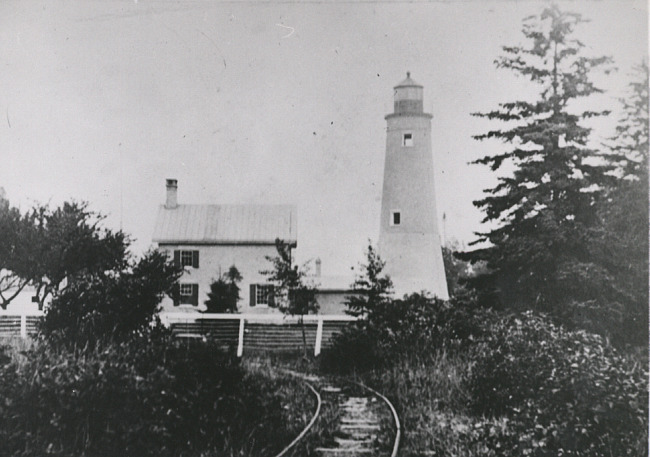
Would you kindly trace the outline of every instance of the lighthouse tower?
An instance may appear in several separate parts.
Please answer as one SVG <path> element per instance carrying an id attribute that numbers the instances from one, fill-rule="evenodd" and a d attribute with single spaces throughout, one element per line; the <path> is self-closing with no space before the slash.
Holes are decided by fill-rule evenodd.
<path id="1" fill-rule="evenodd" d="M 423 87 L 411 79 L 407 72 L 407 78 L 394 88 L 394 112 L 385 116 L 387 123 L 387 133 L 382 198 L 379 244 L 379 254 L 386 263 L 385 272 L 392 278 L 397 297 L 407 293 L 426 291 L 442 299 L 448 299 L 448 294 L 437 221 L 434 185 L 433 158 L 431 147 L 431 114 L 423 112 Z"/>

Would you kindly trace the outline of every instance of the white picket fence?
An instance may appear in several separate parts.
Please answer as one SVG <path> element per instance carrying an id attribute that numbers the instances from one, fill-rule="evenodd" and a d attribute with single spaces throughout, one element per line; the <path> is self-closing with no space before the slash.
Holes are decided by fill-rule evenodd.
<path id="1" fill-rule="evenodd" d="M 334 336 L 357 318 L 345 315 L 321 315 L 287 316 L 279 314 L 222 314 L 200 313 L 160 313 L 161 322 L 171 329 L 174 335 L 180 338 L 196 338 L 211 337 L 225 346 L 236 347 L 237 356 L 241 357 L 245 350 L 254 350 L 285 351 L 300 350 L 305 342 L 315 355 L 319 355 L 322 349 L 331 344 Z M 38 323 L 43 316 L 41 311 L 0 311 L 0 337 L 17 337 L 26 338 L 36 334 Z"/>
<path id="2" fill-rule="evenodd" d="M 36 333 L 38 323 L 43 315 L 43 311 L 12 311 L 0 310 L 0 337 L 19 337 L 26 338 Z"/>
<path id="3" fill-rule="evenodd" d="M 315 355 L 319 355 L 322 349 L 332 343 L 333 336 L 357 318 L 345 315 L 321 315 L 287 316 L 276 314 L 220 314 L 198 313 L 163 313 L 160 318 L 164 324 L 170 327 L 176 336 L 184 338 L 193 338 L 209 336 L 226 345 L 236 347 L 237 356 L 241 357 L 246 349 L 256 350 L 287 351 L 303 348 L 303 332 L 308 347 L 313 350 Z"/>

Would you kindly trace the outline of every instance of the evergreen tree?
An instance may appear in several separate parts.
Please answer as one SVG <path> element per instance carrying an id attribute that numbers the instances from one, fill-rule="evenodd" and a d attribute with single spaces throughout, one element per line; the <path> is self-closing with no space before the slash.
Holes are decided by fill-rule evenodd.
<path id="1" fill-rule="evenodd" d="M 644 61 L 633 69 L 632 80 L 629 85 L 628 97 L 618 99 L 622 105 L 622 115 L 617 125 L 615 137 L 611 138 L 608 146 L 611 152 L 605 156 L 615 165 L 617 174 L 627 181 L 636 182 L 647 187 L 648 169 L 649 125 L 649 71 L 648 64 Z"/>
<path id="2" fill-rule="evenodd" d="M 366 317 L 374 310 L 391 299 L 393 284 L 391 279 L 383 271 L 385 264 L 373 246 L 369 243 L 366 249 L 366 263 L 360 266 L 360 271 L 357 275 L 351 287 L 358 294 L 346 297 L 346 313 L 355 316 L 362 316 Z"/>
<path id="3" fill-rule="evenodd" d="M 211 283 L 208 298 L 204 303 L 206 306 L 206 312 L 211 313 L 237 313 L 237 304 L 240 298 L 240 289 L 238 284 L 243 279 L 238 269 L 233 264 L 227 272 Z"/>
<path id="4" fill-rule="evenodd" d="M 471 245 L 482 244 L 486 247 L 463 253 L 459 257 L 473 262 L 486 261 L 489 273 L 470 279 L 470 285 L 481 286 L 479 297 L 490 297 L 511 308 L 532 308 L 562 315 L 572 303 L 588 302 L 597 298 L 597 293 L 589 286 L 604 274 L 602 267 L 590 259 L 586 229 L 596 223 L 596 202 L 614 178 L 606 173 L 611 168 L 593 161 L 597 154 L 587 146 L 590 129 L 580 124 L 584 119 L 608 113 L 580 110 L 575 102 L 600 91 L 589 78 L 597 70 L 609 71 L 609 57 L 587 57 L 583 55 L 584 45 L 573 37 L 574 29 L 584 21 L 580 15 L 564 12 L 554 5 L 545 8 L 540 15 L 525 18 L 522 32 L 527 41 L 524 45 L 503 47 L 504 55 L 496 61 L 497 67 L 512 71 L 528 79 L 540 89 L 536 101 L 517 101 L 501 103 L 496 110 L 474 115 L 505 123 L 509 128 L 490 131 L 474 138 L 479 140 L 498 139 L 510 146 L 505 152 L 480 158 L 473 163 L 488 165 L 493 171 L 512 168 L 512 173 L 502 173 L 496 186 L 486 190 L 487 196 L 473 203 L 485 212 L 485 220 L 494 229 L 481 233 Z"/>
<path id="5" fill-rule="evenodd" d="M 273 285 L 273 295 L 270 305 L 277 308 L 286 315 L 298 315 L 302 335 L 304 356 L 307 357 L 307 344 L 303 316 L 317 312 L 319 307 L 316 297 L 316 285 L 310 280 L 307 265 L 300 266 L 294 265 L 291 253 L 291 247 L 280 239 L 275 240 L 277 256 L 266 256 L 266 260 L 270 262 L 273 267 L 269 270 L 260 271 Z"/>
<path id="6" fill-rule="evenodd" d="M 635 69 L 634 79 L 630 84 L 629 97 L 620 100 L 624 111 L 616 129 L 616 136 L 610 139 L 608 153 L 604 155 L 614 168 L 614 172 L 619 178 L 615 186 L 607 190 L 606 195 L 598 207 L 599 224 L 590 231 L 593 254 L 608 271 L 607 282 L 593 286 L 601 290 L 601 306 L 580 310 L 581 325 L 612 337 L 615 343 L 645 346 L 648 339 L 648 169 L 648 66 L 644 63 Z"/>

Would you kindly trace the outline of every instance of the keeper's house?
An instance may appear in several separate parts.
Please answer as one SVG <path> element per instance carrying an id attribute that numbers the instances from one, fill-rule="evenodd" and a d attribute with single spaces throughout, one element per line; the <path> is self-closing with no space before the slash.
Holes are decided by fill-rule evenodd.
<path id="1" fill-rule="evenodd" d="M 262 314 L 278 312 L 269 306 L 269 294 L 273 288 L 259 271 L 267 270 L 272 266 L 265 257 L 277 255 L 275 240 L 280 238 L 292 248 L 297 247 L 297 207 L 289 205 L 252 205 L 178 204 L 177 194 L 178 184 L 176 179 L 168 179 L 166 203 L 159 208 L 153 236 L 153 240 L 161 250 L 165 251 L 186 269 L 180 280 L 180 295 L 177 301 L 165 296 L 162 303 L 162 312 L 193 312 L 204 309 L 204 304 L 212 282 L 217 279 L 233 265 L 238 269 L 244 279 L 239 283 L 241 298 L 237 306 L 240 313 Z M 342 314 L 345 297 L 350 290 L 339 281 L 330 285 L 328 279 L 324 277 L 326 283 L 319 290 L 318 296 L 322 314 Z"/>

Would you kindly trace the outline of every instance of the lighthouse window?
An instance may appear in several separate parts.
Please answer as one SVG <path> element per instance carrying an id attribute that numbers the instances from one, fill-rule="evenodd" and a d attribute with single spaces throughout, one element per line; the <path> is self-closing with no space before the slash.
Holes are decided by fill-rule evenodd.
<path id="1" fill-rule="evenodd" d="M 401 223 L 401 213 L 398 211 L 394 211 L 392 212 L 391 225 L 396 226 L 400 225 Z"/>
<path id="2" fill-rule="evenodd" d="M 412 133 L 404 133 L 403 136 L 403 146 L 408 147 L 412 147 L 413 145 L 413 137 Z"/>

